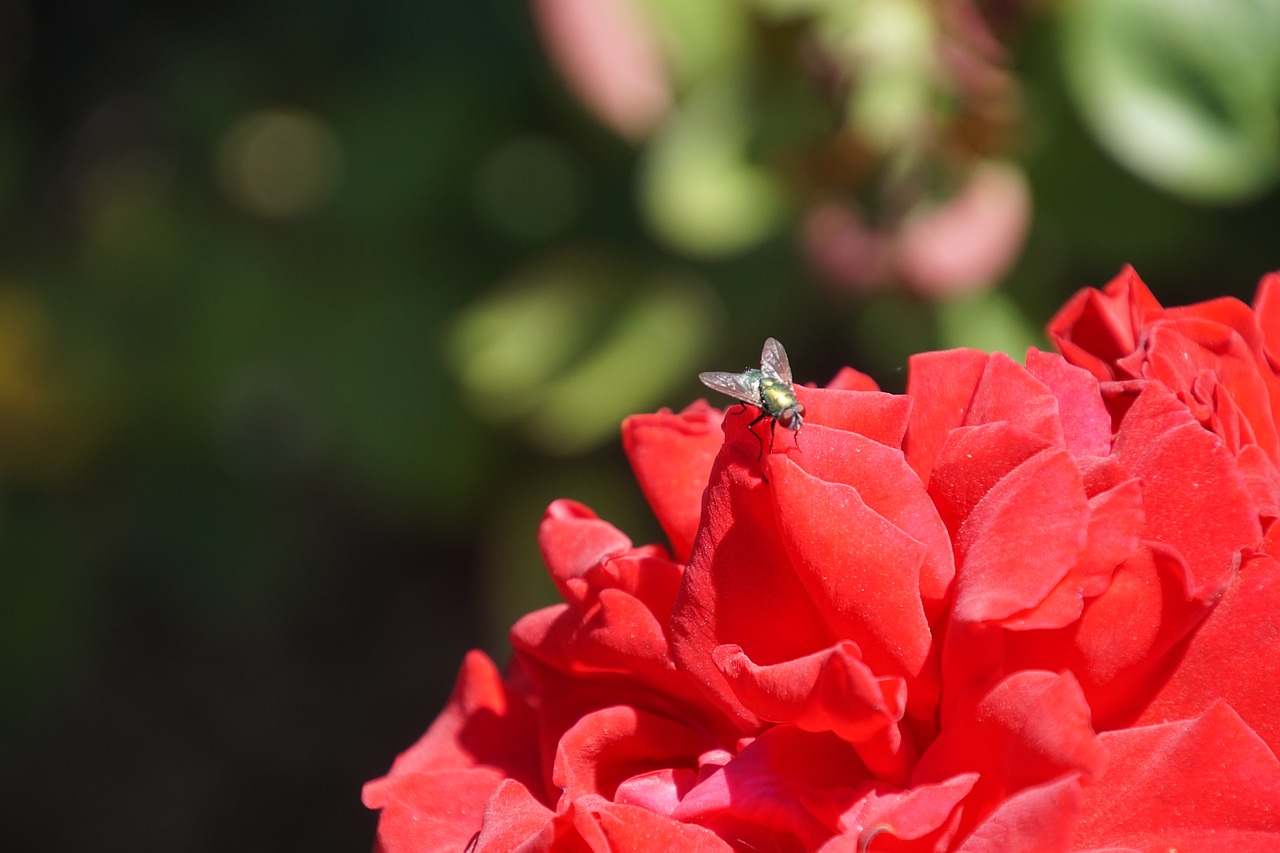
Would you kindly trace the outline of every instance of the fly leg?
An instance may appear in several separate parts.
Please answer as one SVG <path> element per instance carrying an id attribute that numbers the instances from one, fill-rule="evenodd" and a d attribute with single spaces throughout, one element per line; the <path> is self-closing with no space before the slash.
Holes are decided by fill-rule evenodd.
<path id="1" fill-rule="evenodd" d="M 762 461 L 763 453 L 763 438 L 754 432 L 754 425 L 771 416 L 767 412 L 763 412 L 748 425 L 748 429 L 757 439 L 759 444 L 758 463 Z M 771 438 L 770 449 L 772 454 L 773 445 L 772 433 Z M 776 419 L 773 424 L 776 426 Z"/>

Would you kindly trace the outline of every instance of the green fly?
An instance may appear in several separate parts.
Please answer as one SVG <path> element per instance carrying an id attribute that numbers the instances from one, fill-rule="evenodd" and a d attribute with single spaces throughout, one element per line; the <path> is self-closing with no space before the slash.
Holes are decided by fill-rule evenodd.
<path id="1" fill-rule="evenodd" d="M 761 365 L 759 369 L 748 369 L 740 373 L 722 372 L 706 372 L 699 374 L 699 378 L 706 386 L 729 396 L 745 404 L 757 407 L 761 414 L 748 425 L 754 436 L 754 425 L 767 418 L 771 420 L 770 450 L 772 454 L 775 433 L 777 425 L 798 433 L 803 422 L 804 406 L 798 401 L 792 386 L 792 375 L 787 354 L 781 343 L 771 336 L 766 341 L 761 352 Z M 763 440 L 757 435 L 760 445 L 759 460 L 763 455 Z"/>

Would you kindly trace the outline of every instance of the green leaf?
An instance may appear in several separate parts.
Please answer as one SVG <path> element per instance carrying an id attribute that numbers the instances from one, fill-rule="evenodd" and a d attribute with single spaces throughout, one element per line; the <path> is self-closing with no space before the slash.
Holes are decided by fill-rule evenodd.
<path id="1" fill-rule="evenodd" d="M 1211 4 L 1192 0 L 1077 0 L 1064 5 L 1064 62 L 1069 85 L 1088 125 L 1110 154 L 1139 176 L 1171 193 L 1202 202 L 1231 203 L 1261 195 L 1274 185 L 1280 170 L 1280 54 L 1280 6 L 1249 0 L 1221 0 Z"/>
<path id="2" fill-rule="evenodd" d="M 721 81 L 702 85 L 687 98 L 680 111 L 671 118 L 649 145 L 641 180 L 642 208 L 651 227 L 669 244 L 694 256 L 721 257 L 744 251 L 770 235 L 780 223 L 785 207 L 784 192 L 770 172 L 752 162 L 746 154 L 750 135 L 746 94 L 741 86 Z"/>

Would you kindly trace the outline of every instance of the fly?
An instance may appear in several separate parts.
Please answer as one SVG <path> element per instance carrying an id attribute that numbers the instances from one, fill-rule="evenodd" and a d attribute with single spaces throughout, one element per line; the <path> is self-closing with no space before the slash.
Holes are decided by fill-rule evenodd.
<path id="1" fill-rule="evenodd" d="M 772 454 L 776 428 L 779 424 L 797 434 L 803 422 L 804 406 L 798 401 L 792 386 L 792 375 L 787 354 L 781 343 L 771 336 L 766 341 L 761 352 L 761 365 L 759 369 L 748 369 L 740 373 L 722 372 L 706 372 L 699 374 L 699 378 L 706 386 L 729 396 L 745 404 L 758 407 L 761 414 L 748 425 L 754 436 L 754 426 L 767 418 L 771 420 L 770 450 Z M 759 462 L 763 455 L 763 440 L 757 435 L 760 446 Z"/>

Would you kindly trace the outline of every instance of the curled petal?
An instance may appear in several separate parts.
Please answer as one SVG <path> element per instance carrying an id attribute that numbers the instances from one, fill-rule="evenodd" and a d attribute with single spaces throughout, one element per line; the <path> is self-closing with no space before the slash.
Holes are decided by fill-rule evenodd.
<path id="1" fill-rule="evenodd" d="M 713 658 L 745 707 L 766 721 L 792 724 L 804 731 L 833 733 L 854 745 L 866 766 L 880 778 L 898 784 L 905 782 L 908 769 L 915 756 L 913 743 L 897 725 L 905 713 L 906 687 L 901 678 L 877 677 L 863 662 L 855 644 L 845 641 L 830 649 L 789 662 L 766 666 L 755 665 L 736 645 L 718 648 Z"/>
<path id="2" fill-rule="evenodd" d="M 850 582 L 849 592 L 866 595 L 873 587 L 878 594 L 905 597 L 922 604 L 930 622 L 941 612 L 955 572 L 949 537 L 921 481 L 914 474 L 898 447 L 855 432 L 828 429 L 816 423 L 805 438 L 804 451 L 773 467 L 777 484 L 776 510 L 794 547 L 823 557 L 836 555 L 804 546 L 801 542 L 812 534 L 826 540 L 839 535 L 844 541 L 843 563 L 857 560 L 859 550 L 865 551 L 867 562 L 863 579 Z M 919 627 L 907 614 L 911 606 L 905 604 L 896 617 L 904 622 L 891 642 L 902 643 L 902 658 L 922 651 L 918 641 L 905 636 Z M 888 559 L 906 563 L 896 571 L 886 566 L 872 567 Z M 866 637 L 853 636 L 867 653 L 875 655 Z M 886 571 L 873 586 L 867 586 L 878 571 Z M 827 523 L 832 529 L 824 534 L 815 527 Z M 915 674 L 915 667 L 910 664 L 900 671 Z"/>
<path id="3" fill-rule="evenodd" d="M 1080 619 L 1086 601 L 1105 592 L 1118 565 L 1137 549 L 1144 520 L 1140 483 L 1136 480 L 1128 480 L 1089 499 L 1089 521 L 1085 549 L 1063 579 L 1041 602 L 1029 610 L 1003 622 L 1006 628 L 1019 630 L 1063 628 Z"/>
<path id="4" fill-rule="evenodd" d="M 584 614 L 567 605 L 554 606 L 537 611 L 521 619 L 513 628 L 510 635 L 513 646 L 549 666 L 566 673 L 621 672 L 640 674 L 653 669 L 660 671 L 667 668 L 669 658 L 666 639 L 661 624 L 640 601 L 617 590 L 608 589 L 600 592 L 595 605 Z"/>
<path id="5" fill-rule="evenodd" d="M 482 805 L 505 778 L 538 791 L 542 775 L 537 753 L 527 747 L 536 737 L 536 720 L 522 692 L 506 683 L 486 655 L 473 651 L 465 659 L 448 705 L 420 740 L 398 757 L 387 775 L 365 784 L 361 798 L 367 807 L 382 810 L 378 826 L 378 846 L 385 853 L 414 853 L 422 849 L 446 849 L 465 844 L 478 829 Z"/>
<path id="6" fill-rule="evenodd" d="M 959 538 L 964 523 L 980 502 L 1011 472 L 1049 447 L 1043 439 L 1017 429 L 1009 424 L 1001 422 L 953 429 L 935 460 L 929 483 L 929 493 L 953 541 Z"/>
<path id="7" fill-rule="evenodd" d="M 715 704 L 750 728 L 759 722 L 741 703 L 711 658 L 715 648 L 730 643 L 740 646 L 752 660 L 776 661 L 797 658 L 832 644 L 836 639 L 826 627 L 809 594 L 796 575 L 781 537 L 771 488 L 733 446 L 727 446 L 717 458 L 706 494 L 704 516 L 671 618 L 672 653 L 678 665 L 701 683 Z M 735 429 L 726 418 L 726 430 Z"/>
<path id="8" fill-rule="evenodd" d="M 939 783 L 918 785 L 906 791 L 872 790 L 858 800 L 841 818 L 842 834 L 834 838 L 821 848 L 820 853 L 865 853 L 877 838 L 890 838 L 918 843 L 911 849 L 932 850 L 947 850 L 958 820 L 958 808 L 978 780 L 978 773 L 964 773 Z"/>
<path id="9" fill-rule="evenodd" d="M 1247 445 L 1241 449 L 1237 459 L 1238 467 L 1245 487 L 1265 527 L 1280 517 L 1280 471 L 1260 447 L 1253 445 Z"/>
<path id="10" fill-rule="evenodd" d="M 706 829 L 681 823 L 643 808 L 612 802 L 597 795 L 585 795 L 576 798 L 564 797 L 555 814 L 533 802 L 517 789 L 505 786 L 495 796 L 485 811 L 484 830 L 475 838 L 473 853 L 549 853 L 563 850 L 584 851 L 662 850 L 677 853 L 732 853 L 733 848 Z"/>
<path id="11" fill-rule="evenodd" d="M 583 715 L 559 740 L 553 771 L 553 783 L 573 799 L 591 793 L 612 799 L 618 786 L 632 777 L 660 768 L 680 768 L 692 771 L 697 769 L 697 757 L 713 745 L 703 733 L 681 722 L 624 705 L 618 705 Z"/>
<path id="12" fill-rule="evenodd" d="M 674 820 L 643 808 L 611 802 L 598 797 L 584 797 L 572 803 L 573 826 L 580 838 L 589 845 L 587 849 L 603 851 L 660 850 L 675 853 L 733 853 L 734 848 L 708 829 Z M 558 838 L 554 849 L 581 849 L 570 840 Z"/>
<path id="13" fill-rule="evenodd" d="M 631 540 L 584 505 L 570 500 L 557 500 L 548 507 L 538 531 L 539 545 L 550 575 L 564 597 L 568 600 L 573 595 L 564 587 L 569 580 L 580 577 L 609 557 L 622 554 L 631 548 Z"/>
<path id="14" fill-rule="evenodd" d="M 722 837 L 735 839 L 748 851 L 769 845 L 786 849 L 815 849 L 838 832 L 841 816 L 861 797 L 872 783 L 851 745 L 829 733 L 808 733 L 786 724 L 766 730 L 726 764 L 710 773 L 682 800 L 674 815 L 678 819 L 715 829 Z"/>
<path id="15" fill-rule="evenodd" d="M 480 831 L 482 813 L 493 792 L 502 785 L 519 787 L 534 807 L 550 815 L 545 806 L 538 804 L 520 783 L 507 779 L 494 768 L 478 768 L 407 772 L 397 776 L 392 784 L 380 786 L 372 797 L 366 792 L 365 805 L 381 809 L 378 825 L 375 853 L 417 853 L 424 850 L 460 850 Z"/>
<path id="16" fill-rule="evenodd" d="M 1145 331 L 1145 347 L 1123 363 L 1132 375 L 1157 380 L 1175 393 L 1202 423 L 1226 440 L 1234 453 L 1244 444 L 1257 444 L 1274 460 L 1280 459 L 1280 443 L 1272 410 L 1275 376 L 1265 363 L 1256 327 L 1248 330 L 1255 341 L 1253 346 L 1232 326 L 1200 316 L 1180 318 L 1171 310 L 1165 318 Z M 1232 307 L 1233 312 L 1245 316 L 1235 318 L 1237 324 L 1254 323 L 1252 314 L 1244 304 L 1233 299 L 1216 301 Z M 1207 310 L 1213 302 L 1195 308 Z"/>
<path id="17" fill-rule="evenodd" d="M 1127 266 L 1100 291 L 1091 288 L 1078 291 L 1048 324 L 1049 336 L 1059 351 L 1071 363 L 1087 370 L 1101 381 L 1120 378 L 1113 364 L 1136 350 L 1141 328 L 1161 315 L 1163 309 L 1132 267 Z"/>
<path id="18" fill-rule="evenodd" d="M 421 739 L 398 757 L 386 777 L 366 783 L 363 793 L 365 804 L 371 808 L 380 808 L 387 791 L 401 774 L 426 770 L 490 766 L 520 780 L 531 781 L 540 777 L 539 763 L 527 753 L 527 741 L 534 733 L 535 719 L 524 692 L 504 681 L 491 660 L 482 652 L 474 651 L 467 654 L 457 677 L 453 692 L 445 708 Z"/>
<path id="19" fill-rule="evenodd" d="M 612 798 L 614 802 L 641 807 L 653 813 L 669 816 L 674 812 L 683 798 L 699 779 L 699 771 L 683 768 L 661 768 L 632 776 L 620 783 Z"/>

